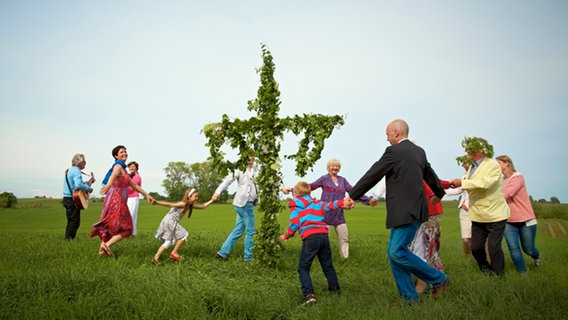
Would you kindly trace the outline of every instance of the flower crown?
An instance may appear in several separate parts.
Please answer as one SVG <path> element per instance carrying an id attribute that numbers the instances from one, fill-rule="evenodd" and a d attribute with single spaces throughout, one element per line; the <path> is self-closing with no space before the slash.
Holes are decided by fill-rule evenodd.
<path id="1" fill-rule="evenodd" d="M 466 137 L 462 140 L 461 144 L 465 151 L 469 153 L 473 153 L 480 152 L 484 154 L 487 158 L 492 158 L 494 154 L 494 149 L 492 145 L 488 143 L 485 139 L 477 137 Z"/>

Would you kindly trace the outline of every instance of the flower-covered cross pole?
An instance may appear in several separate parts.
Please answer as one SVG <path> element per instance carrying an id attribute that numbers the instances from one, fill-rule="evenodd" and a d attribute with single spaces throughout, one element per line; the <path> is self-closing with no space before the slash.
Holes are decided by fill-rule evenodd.
<path id="1" fill-rule="evenodd" d="M 283 156 L 287 159 L 291 159 L 296 161 L 295 173 L 302 178 L 321 156 L 325 140 L 332 134 L 333 130 L 344 124 L 344 117 L 339 115 L 331 116 L 326 116 L 319 114 L 312 114 L 296 115 L 292 117 L 279 118 L 280 105 L 278 84 L 274 78 L 275 67 L 272 56 L 266 45 L 262 44 L 263 66 L 256 72 L 260 74 L 261 85 L 258 90 L 256 99 L 249 101 L 247 109 L 257 114 L 246 120 L 235 119 L 231 120 L 228 115 L 224 114 L 220 123 L 208 123 L 202 130 L 208 140 L 206 144 L 210 150 L 210 158 L 215 169 L 226 175 L 238 168 L 245 169 L 249 153 L 253 154 L 261 166 L 260 172 L 256 182 L 259 189 L 259 209 L 263 214 L 260 230 L 255 237 L 254 256 L 262 263 L 271 267 L 276 267 L 279 261 L 281 248 L 278 238 L 280 232 L 277 217 L 282 208 L 279 198 L 279 193 L 282 182 L 280 151 L 281 145 L 285 132 L 289 131 L 297 136 L 303 133 L 303 137 L 300 141 L 298 150 L 295 154 Z M 225 160 L 225 153 L 220 148 L 226 144 L 238 150 L 239 158 L 236 162 Z"/>

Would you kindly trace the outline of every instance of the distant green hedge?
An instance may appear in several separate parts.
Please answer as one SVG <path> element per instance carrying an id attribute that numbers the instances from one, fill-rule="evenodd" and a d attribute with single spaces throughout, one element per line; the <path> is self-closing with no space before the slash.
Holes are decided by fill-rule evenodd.
<path id="1" fill-rule="evenodd" d="M 568 204 L 546 203 L 532 202 L 533 209 L 537 218 L 555 218 L 564 219 L 568 218 Z"/>

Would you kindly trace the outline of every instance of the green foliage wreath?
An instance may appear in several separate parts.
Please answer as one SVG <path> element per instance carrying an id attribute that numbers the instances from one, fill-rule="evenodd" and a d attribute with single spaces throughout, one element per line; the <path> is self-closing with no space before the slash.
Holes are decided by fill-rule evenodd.
<path id="1" fill-rule="evenodd" d="M 484 154 L 487 158 L 492 158 L 494 154 L 494 149 L 492 145 L 488 143 L 485 139 L 477 137 L 466 137 L 462 140 L 461 144 L 464 149 L 467 153 L 475 153 L 480 152 Z"/>

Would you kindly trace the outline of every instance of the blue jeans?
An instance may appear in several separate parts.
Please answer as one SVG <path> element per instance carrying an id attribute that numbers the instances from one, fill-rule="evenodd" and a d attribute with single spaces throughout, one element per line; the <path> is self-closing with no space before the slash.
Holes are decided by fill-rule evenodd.
<path id="1" fill-rule="evenodd" d="M 331 293 L 339 293 L 340 289 L 337 276 L 332 261 L 332 256 L 328 234 L 321 233 L 319 234 L 313 234 L 303 239 L 299 262 L 298 265 L 298 272 L 303 294 L 304 296 L 314 293 L 310 271 L 313 260 L 317 256 L 325 276 L 328 282 L 328 288 Z"/>
<path id="2" fill-rule="evenodd" d="M 527 227 L 525 222 L 520 223 L 506 223 L 504 236 L 513 262 L 517 271 L 520 272 L 526 272 L 526 268 L 521 250 L 521 245 L 523 251 L 534 259 L 539 258 L 539 253 L 535 245 L 536 230 L 537 228 L 536 224 Z M 520 239 L 520 245 L 518 244 Z"/>
<path id="3" fill-rule="evenodd" d="M 397 227 L 391 229 L 390 237 L 388 245 L 388 255 L 393 275 L 399 292 L 406 301 L 415 301 L 419 299 L 413 282 L 412 275 L 413 274 L 420 279 L 429 284 L 436 285 L 441 284 L 446 278 L 445 274 L 431 266 L 423 260 L 411 252 L 408 247 L 412 241 L 418 228 L 422 223 L 418 222 Z"/>
<path id="4" fill-rule="evenodd" d="M 254 244 L 253 237 L 256 234 L 255 225 L 254 207 L 252 202 L 248 202 L 244 207 L 239 207 L 235 206 L 236 214 L 237 212 L 236 224 L 232 232 L 226 239 L 218 253 L 220 255 L 224 258 L 227 258 L 236 242 L 246 231 L 244 246 L 244 260 L 247 261 L 252 260 L 253 256 L 253 252 L 252 248 Z"/>

